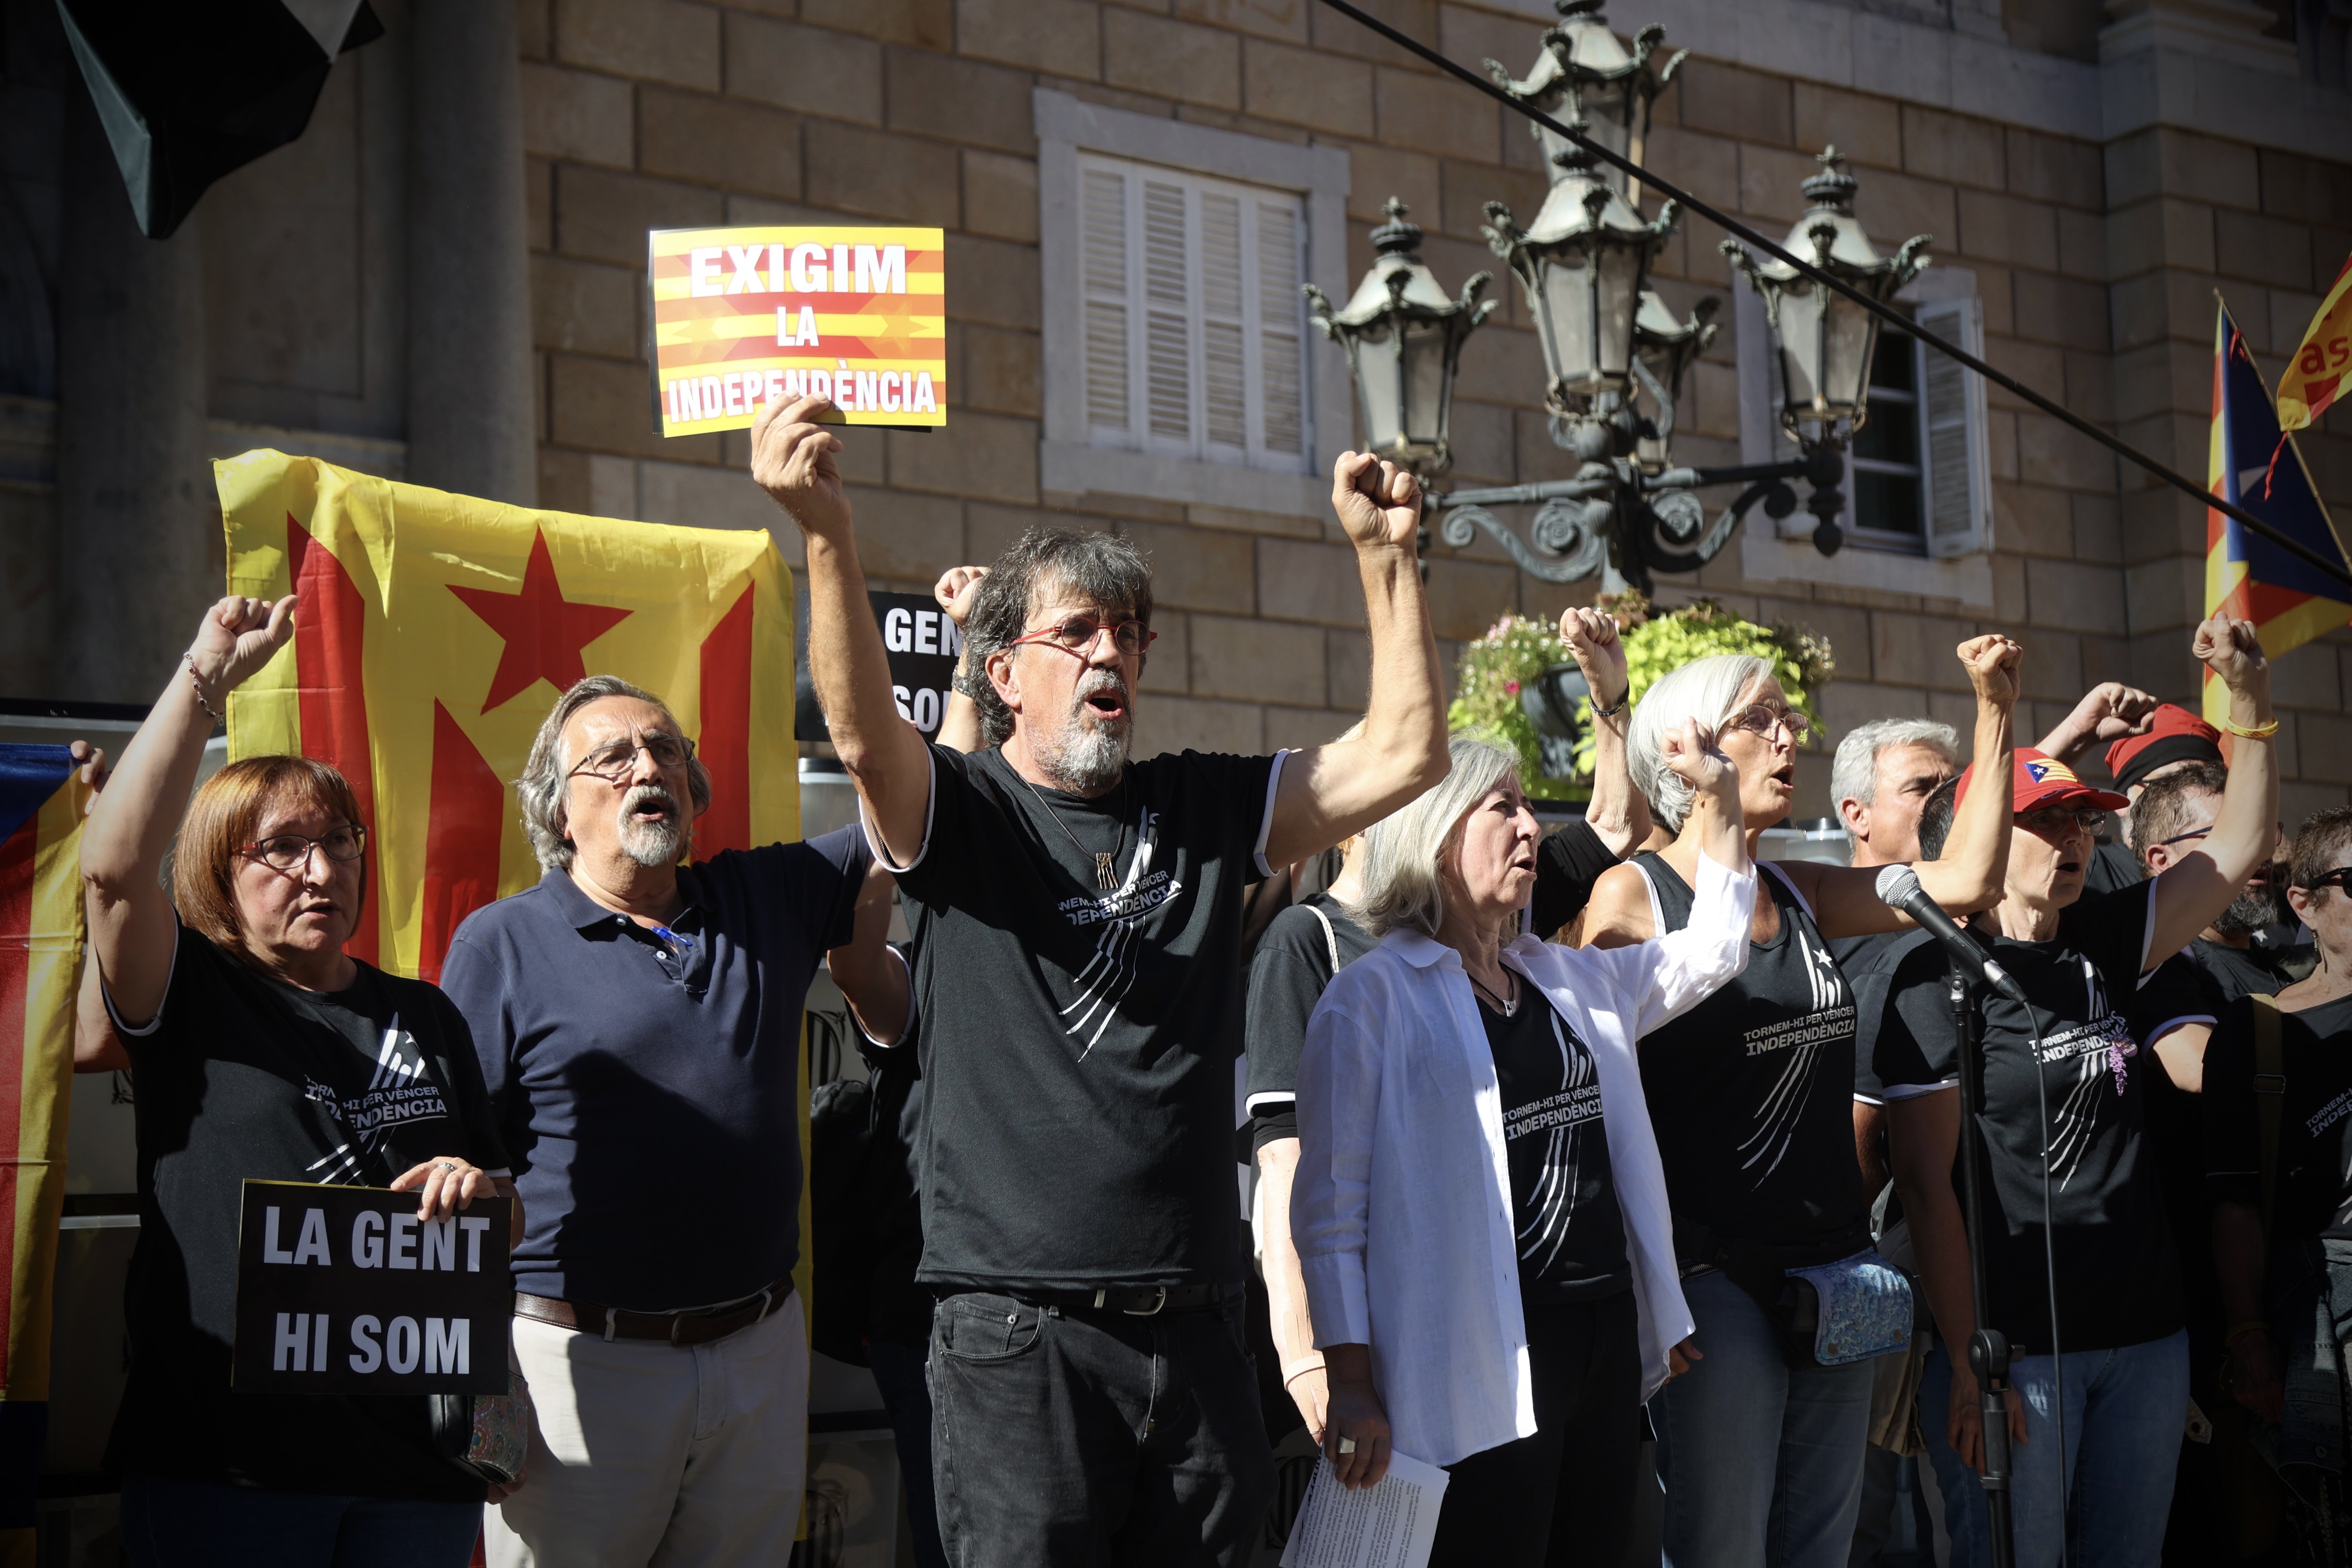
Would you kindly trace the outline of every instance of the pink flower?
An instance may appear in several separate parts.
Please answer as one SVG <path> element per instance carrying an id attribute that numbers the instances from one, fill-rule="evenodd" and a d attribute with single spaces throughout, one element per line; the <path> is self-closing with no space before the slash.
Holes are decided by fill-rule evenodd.
<path id="1" fill-rule="evenodd" d="M 1518 695 L 1520 690 L 1520 683 L 1514 679 L 1506 682 L 1506 690 L 1507 694 L 1515 697 Z"/>

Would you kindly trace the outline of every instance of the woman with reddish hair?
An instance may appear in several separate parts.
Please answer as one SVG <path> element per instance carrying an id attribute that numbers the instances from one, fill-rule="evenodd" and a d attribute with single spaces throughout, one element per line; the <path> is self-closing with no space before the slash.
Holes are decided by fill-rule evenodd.
<path id="1" fill-rule="evenodd" d="M 454 1568 L 467 1562 L 479 1524 L 486 1483 L 446 1455 L 465 1434 L 436 1435 L 428 1395 L 304 1395 L 231 1389 L 241 1184 L 249 1179 L 416 1189 L 420 1218 L 446 1218 L 478 1195 L 511 1191 L 465 1022 L 436 986 L 386 974 L 344 952 L 366 897 L 366 827 L 350 784 L 331 765 L 301 756 L 261 756 L 231 763 L 191 795 L 205 743 L 231 690 L 289 639 L 295 603 L 229 597 L 213 606 L 90 815 L 81 849 L 93 958 L 135 1081 L 141 1234 L 126 1293 L 131 1363 L 108 1461 L 121 1475 L 124 1548 L 139 1568 L 265 1563 L 287 1568 Z"/>

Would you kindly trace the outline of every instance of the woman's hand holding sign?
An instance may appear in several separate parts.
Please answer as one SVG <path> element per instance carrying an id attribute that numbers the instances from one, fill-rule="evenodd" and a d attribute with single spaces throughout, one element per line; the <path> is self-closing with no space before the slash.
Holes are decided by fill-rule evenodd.
<path id="1" fill-rule="evenodd" d="M 390 1184 L 394 1192 L 422 1188 L 418 1215 L 419 1220 L 448 1219 L 459 1209 L 468 1207 L 476 1194 L 488 1195 L 493 1190 L 492 1180 L 484 1171 L 457 1156 L 453 1155 L 425 1161 L 404 1173 Z"/>

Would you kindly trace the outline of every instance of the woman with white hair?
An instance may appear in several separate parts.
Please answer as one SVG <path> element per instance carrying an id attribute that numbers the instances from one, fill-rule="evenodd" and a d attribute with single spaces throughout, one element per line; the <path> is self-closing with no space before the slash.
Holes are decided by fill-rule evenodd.
<path id="1" fill-rule="evenodd" d="M 1666 764 L 1687 787 L 1698 896 L 1687 930 L 1619 952 L 1570 950 L 1518 931 L 1536 882 L 1538 828 L 1524 797 L 1513 752 L 1480 739 L 1454 738 L 1449 777 L 1367 834 L 1358 909 L 1381 944 L 1336 974 L 1310 1018 L 1297 1083 L 1300 1148 L 1292 1200 L 1293 1231 L 1330 1388 L 1325 1446 L 1342 1485 L 1377 1485 L 1395 1451 L 1452 1470 L 1431 1563 L 1529 1565 L 1569 1560 L 1571 1529 L 1576 1561 L 1622 1560 L 1634 1501 L 1640 1403 L 1682 1364 L 1673 1352 L 1691 1329 L 1676 1278 L 1664 1187 L 1633 1052 L 1636 1039 L 1709 994 L 1746 962 L 1755 885 L 1740 826 L 1740 778 L 1706 727 L 1692 723 L 1665 741 Z"/>
<path id="2" fill-rule="evenodd" d="M 1651 1406 L 1666 1500 L 1665 1554 L 1677 1568 L 1843 1568 L 1856 1522 L 1875 1354 L 1909 1342 L 1908 1286 L 1873 1252 L 1850 1116 L 1857 1011 L 1827 942 L 1910 924 L 1875 896 L 1876 870 L 1799 860 L 1770 865 L 1752 915 L 1751 952 L 1742 975 L 1644 1041 L 1640 1064 L 1671 1204 L 1675 1245 L 1704 1363 Z M 1762 658 L 1721 655 L 1687 665 L 1654 683 L 1636 708 L 1629 741 L 1633 777 L 1675 842 L 1603 874 L 1580 931 L 1583 943 L 1606 950 L 1647 942 L 1696 922 L 1702 842 L 1714 824 L 1695 815 L 1671 738 L 1688 713 L 1715 730 L 1740 780 L 1739 812 L 1751 857 L 1762 830 L 1787 817 L 1795 791 L 1795 752 L 1809 730 Z M 1942 859 L 1916 868 L 1928 895 L 1957 917 L 2000 899 L 2008 841 L 2008 791 L 1990 777 L 1955 816 Z M 1990 635 L 1957 649 L 1977 697 L 1976 756 L 2007 756 L 2020 647 Z"/>

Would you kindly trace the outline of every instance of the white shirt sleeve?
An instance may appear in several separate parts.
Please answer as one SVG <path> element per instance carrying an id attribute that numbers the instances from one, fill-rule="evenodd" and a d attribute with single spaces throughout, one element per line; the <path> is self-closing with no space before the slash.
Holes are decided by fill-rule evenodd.
<path id="1" fill-rule="evenodd" d="M 1370 1342 L 1366 1268 L 1370 1169 L 1380 1095 L 1381 1041 L 1362 1018 L 1327 992 L 1308 1022 L 1297 1082 L 1301 1151 L 1292 1186 L 1292 1233 L 1301 1266 L 1317 1346 Z"/>

